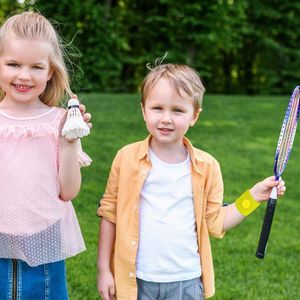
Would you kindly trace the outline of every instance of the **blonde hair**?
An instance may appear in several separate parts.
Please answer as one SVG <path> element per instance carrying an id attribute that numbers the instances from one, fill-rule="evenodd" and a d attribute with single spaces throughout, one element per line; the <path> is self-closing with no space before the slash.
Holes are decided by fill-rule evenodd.
<path id="1" fill-rule="evenodd" d="M 0 56 L 6 39 L 8 36 L 12 35 L 20 39 L 29 40 L 34 40 L 46 42 L 50 44 L 52 50 L 49 54 L 50 64 L 50 68 L 53 72 L 51 79 L 47 83 L 45 90 L 40 96 L 40 100 L 45 104 L 51 106 L 58 106 L 60 101 L 67 93 L 70 97 L 73 94 L 70 87 L 68 71 L 63 58 L 65 53 L 62 44 L 62 42 L 52 24 L 43 16 L 39 12 L 22 12 L 24 13 L 14 15 L 8 18 L 0 28 Z M 0 102 L 4 97 L 4 93 L 0 86 Z"/>
<path id="2" fill-rule="evenodd" d="M 143 81 L 141 86 L 141 90 L 142 96 L 141 101 L 143 106 L 145 105 L 145 101 L 151 89 L 152 89 L 159 79 L 163 78 L 168 80 L 174 87 L 179 96 L 181 91 L 183 91 L 189 96 L 193 98 L 194 102 L 194 110 L 197 111 L 201 108 L 202 104 L 203 97 L 205 89 L 198 74 L 194 69 L 190 67 L 185 65 L 175 64 L 162 64 L 157 66 L 150 70 L 150 71 Z"/>

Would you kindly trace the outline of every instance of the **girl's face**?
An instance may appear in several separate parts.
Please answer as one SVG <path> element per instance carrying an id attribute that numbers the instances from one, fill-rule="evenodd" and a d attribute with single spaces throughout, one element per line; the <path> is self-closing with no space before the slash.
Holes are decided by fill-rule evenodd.
<path id="1" fill-rule="evenodd" d="M 0 85 L 5 94 L 3 101 L 7 102 L 8 101 L 12 104 L 28 104 L 35 105 L 40 103 L 39 97 L 44 91 L 49 80 L 51 79 L 52 73 L 50 66 L 50 55 L 51 47 L 49 43 L 43 41 L 25 40 L 14 37 L 7 37 L 3 42 L 2 51 L 0 55 Z"/>
<path id="2" fill-rule="evenodd" d="M 190 127 L 194 125 L 199 115 L 199 112 L 195 112 L 192 98 L 182 91 L 180 96 L 176 91 L 169 81 L 163 78 L 161 78 L 150 91 L 145 100 L 144 108 L 142 107 L 143 116 L 148 130 L 152 137 L 151 143 L 153 143 L 158 147 L 171 146 L 171 145 L 175 146 L 182 145 L 184 136 Z"/>

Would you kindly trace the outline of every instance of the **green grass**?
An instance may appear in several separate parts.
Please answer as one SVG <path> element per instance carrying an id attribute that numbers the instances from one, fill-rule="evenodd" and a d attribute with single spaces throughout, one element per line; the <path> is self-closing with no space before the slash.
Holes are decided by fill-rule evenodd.
<path id="1" fill-rule="evenodd" d="M 291 158 L 284 175 L 288 190 L 283 200 L 278 202 L 269 243 L 267 256 L 262 261 L 254 257 L 265 208 L 265 203 L 244 222 L 226 234 L 223 240 L 212 239 L 212 243 L 216 282 L 216 294 L 213 300 L 238 300 L 243 299 L 268 300 L 273 299 L 277 300 L 298 299 L 300 292 L 300 274 L 299 270 L 300 252 L 299 230 L 300 218 L 299 190 L 297 184 L 299 180 L 300 150 L 299 152 L 300 138 L 296 136 Z M 205 96 L 203 111 L 196 125 L 187 134 L 193 144 L 215 156 L 221 165 L 225 186 L 225 201 L 231 202 L 254 183 L 272 174 L 274 153 L 282 121 L 289 96 L 275 97 L 215 96 Z M 92 115 L 93 127 L 91 135 L 82 140 L 84 149 L 93 159 L 93 165 L 82 170 L 83 179 L 82 188 L 79 196 L 74 203 L 88 250 L 67 261 L 69 291 L 71 300 L 88 300 L 99 299 L 96 286 L 96 261 L 99 219 L 95 216 L 98 202 L 104 190 L 111 163 L 118 149 L 124 145 L 144 138 L 147 134 L 140 111 L 139 95 L 123 94 L 88 94 L 81 97 Z"/>

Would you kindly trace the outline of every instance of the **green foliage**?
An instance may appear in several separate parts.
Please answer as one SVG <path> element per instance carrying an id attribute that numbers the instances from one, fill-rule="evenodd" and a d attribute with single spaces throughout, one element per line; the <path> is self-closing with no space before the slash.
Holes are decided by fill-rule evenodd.
<path id="1" fill-rule="evenodd" d="M 299 192 L 298 185 L 300 157 L 300 136 L 298 131 L 290 160 L 283 177 L 288 189 L 284 198 L 278 202 L 266 256 L 263 261 L 256 259 L 255 254 L 266 204 L 263 204 L 239 226 L 227 233 L 222 240 L 212 239 L 212 243 L 216 282 L 216 300 L 239 300 L 244 299 L 275 300 L 297 299 L 300 293 L 300 289 L 297 283 L 300 279 L 297 262 L 300 258 L 299 228 L 300 216 Z M 247 96 L 206 96 L 204 100 L 204 109 L 196 125 L 189 131 L 188 136 L 194 145 L 212 154 L 220 163 L 225 183 L 225 201 L 231 202 L 256 182 L 272 174 L 275 149 L 282 121 L 288 101 L 288 96 L 267 97 Z M 83 181 L 80 195 L 74 202 L 88 250 L 67 261 L 70 300 L 98 300 L 96 284 L 96 262 L 99 219 L 95 216 L 98 203 L 104 190 L 111 163 L 118 149 L 126 144 L 142 139 L 147 135 L 139 104 L 139 94 L 87 94 L 80 97 L 93 115 L 93 129 L 90 136 L 82 140 L 84 150 L 93 158 L 92 166 L 82 169 Z"/>
<path id="2" fill-rule="evenodd" d="M 23 4 L 21 1 L 16 1 L 0 0 L 0 24 L 2 24 L 5 19 L 12 14 L 20 12 L 27 8 L 31 7 L 30 0 L 24 0 Z"/>
<path id="3" fill-rule="evenodd" d="M 98 1 L 91 0 L 81 1 L 71 1 L 66 0 L 58 2 L 44 1 L 37 1 L 34 7 L 59 23 L 61 36 L 63 36 L 67 43 L 73 40 L 73 44 L 81 52 L 81 56 L 80 60 L 69 57 L 75 63 L 73 67 L 73 89 L 79 92 L 95 90 L 115 91 L 120 89 L 120 76 L 122 65 L 121 53 L 120 49 L 124 46 L 125 42 L 121 34 L 121 24 L 118 22 L 117 17 L 115 4 L 109 1 L 104 4 L 99 4 Z"/>
<path id="4" fill-rule="evenodd" d="M 157 57 L 161 57 L 168 51 L 168 56 L 165 62 L 181 63 L 192 65 L 200 74 L 209 93 L 266 94 L 281 94 L 290 92 L 299 80 L 300 74 L 299 30 L 300 24 L 300 4 L 295 1 L 241 0 L 189 1 L 185 2 L 174 0 L 142 1 L 136 0 L 107 0 L 103 1 L 91 0 L 63 0 L 59 1 L 37 0 L 12 1 L 1 0 L 0 21 L 13 12 L 25 9 L 37 9 L 49 18 L 58 22 L 59 31 L 66 41 L 79 49 L 81 57 L 70 47 L 65 47 L 74 63 L 69 66 L 72 74 L 73 89 L 77 92 L 106 91 L 130 92 L 137 91 L 141 82 L 147 72 L 146 63 L 153 63 Z"/>

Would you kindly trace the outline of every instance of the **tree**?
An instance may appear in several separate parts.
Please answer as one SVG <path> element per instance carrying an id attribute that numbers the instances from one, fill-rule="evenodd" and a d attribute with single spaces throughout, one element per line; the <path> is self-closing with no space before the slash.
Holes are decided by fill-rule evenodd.
<path id="1" fill-rule="evenodd" d="M 138 0 L 87 0 L 83 1 L 73 0 L 50 1 L 46 0 L 26 0 L 22 3 L 15 1 L 0 0 L 1 6 L 0 15 L 1 19 L 15 11 L 26 9 L 36 9 L 49 18 L 58 21 L 54 24 L 66 42 L 66 50 L 74 64 L 69 64 L 72 76 L 72 88 L 77 91 L 111 91 L 128 92 L 137 91 L 142 80 L 148 71 L 146 67 L 147 63 L 154 64 L 155 60 L 168 52 L 165 62 L 183 63 L 194 67 L 200 74 L 209 93 L 245 93 L 249 94 L 264 93 L 286 93 L 291 91 L 291 86 L 296 85 L 300 74 L 299 46 L 300 5 L 297 1 L 277 0 L 238 0 L 225 0 L 203 1 L 193 0 L 186 2 L 171 0 L 146 1 Z M 80 58 L 76 47 L 82 53 Z"/>

